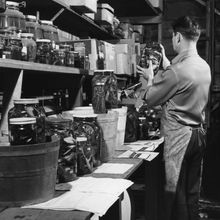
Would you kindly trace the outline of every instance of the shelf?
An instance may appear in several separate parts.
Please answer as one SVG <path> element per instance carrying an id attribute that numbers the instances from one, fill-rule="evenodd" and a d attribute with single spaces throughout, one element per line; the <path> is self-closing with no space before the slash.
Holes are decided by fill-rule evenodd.
<path id="1" fill-rule="evenodd" d="M 40 20 L 53 20 L 54 25 L 58 26 L 62 30 L 77 36 L 81 38 L 86 37 L 96 38 L 100 40 L 106 40 L 119 39 L 118 37 L 113 35 L 108 32 L 103 28 L 87 17 L 79 14 L 70 8 L 64 1 L 60 0 L 45 0 L 41 1 L 31 0 L 26 1 L 26 7 L 22 11 L 25 15 L 29 14 L 36 15 L 36 11 L 40 11 Z M 18 1 L 21 2 L 21 0 Z"/>
<path id="2" fill-rule="evenodd" d="M 150 16 L 157 16 L 159 13 L 157 9 L 153 7 L 149 0 L 140 0 L 136 1 L 132 0 L 100 0 L 97 2 L 102 3 L 107 3 L 113 7 L 115 12 L 115 15 L 118 17 L 131 17 Z"/>
<path id="3" fill-rule="evenodd" d="M 9 59 L 4 59 L 0 58 L 0 67 L 3 68 L 16 69 L 34 71 L 38 71 L 39 73 L 40 74 L 45 72 L 49 72 L 52 74 L 60 73 L 65 74 L 80 74 L 93 75 L 93 71 L 89 71 L 87 70 L 70 67 L 44 64 L 29 62 L 22 61 Z"/>

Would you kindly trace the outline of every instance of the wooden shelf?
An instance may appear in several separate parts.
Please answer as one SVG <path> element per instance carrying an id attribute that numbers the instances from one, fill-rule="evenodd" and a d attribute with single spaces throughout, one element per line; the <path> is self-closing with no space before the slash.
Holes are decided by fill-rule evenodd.
<path id="1" fill-rule="evenodd" d="M 70 67 L 44 64 L 29 62 L 22 61 L 9 59 L 4 59 L 0 58 L 0 66 L 1 68 L 18 69 L 22 70 L 35 71 L 39 72 L 39 74 L 46 72 L 50 72 L 52 74 L 60 73 L 65 74 L 80 74 L 93 75 L 93 71 L 89 71 L 87 70 Z"/>
<path id="2" fill-rule="evenodd" d="M 27 0 L 25 9 L 21 9 L 24 14 L 29 14 L 36 15 L 36 12 L 39 11 L 41 20 L 53 20 L 54 25 L 58 26 L 62 30 L 82 38 L 87 37 L 95 38 L 101 40 L 106 40 L 119 39 L 119 37 L 113 35 L 97 24 L 92 20 L 83 15 L 76 12 L 67 5 L 64 1 L 60 0 L 45 0 L 41 1 L 31 0 Z M 21 2 L 23 0 L 17 0 Z"/>

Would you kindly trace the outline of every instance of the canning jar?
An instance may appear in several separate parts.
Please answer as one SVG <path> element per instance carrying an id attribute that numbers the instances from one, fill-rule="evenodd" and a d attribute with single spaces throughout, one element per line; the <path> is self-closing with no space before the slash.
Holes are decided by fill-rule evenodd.
<path id="1" fill-rule="evenodd" d="M 6 8 L 6 1 L 4 0 L 0 0 L 0 13 L 5 12 Z"/>
<path id="2" fill-rule="evenodd" d="M 30 33 L 34 34 L 34 38 L 37 39 L 43 39 L 43 31 L 39 20 L 38 22 L 36 16 L 32 15 L 26 15 L 25 20 L 26 18 L 26 30 L 29 34 Z"/>
<path id="3" fill-rule="evenodd" d="M 78 136 L 80 137 L 76 137 L 76 143 L 77 161 L 77 176 L 81 176 L 87 174 L 92 173 L 93 169 L 93 156 L 91 147 L 89 143 L 87 143 L 87 138 L 83 136 Z"/>
<path id="4" fill-rule="evenodd" d="M 37 143 L 37 133 L 36 118 L 34 118 L 28 117 L 30 118 L 25 117 L 22 117 L 18 118 L 10 118 L 9 121 L 9 136 L 11 145 L 22 145 L 33 144 Z"/>
<path id="5" fill-rule="evenodd" d="M 29 61 L 30 61 L 34 62 L 36 58 L 36 55 L 37 45 L 34 39 L 34 35 L 31 33 L 21 33 L 22 49 L 22 60 Z"/>
<path id="6" fill-rule="evenodd" d="M 44 39 L 48 39 L 52 41 L 58 42 L 59 41 L 57 28 L 54 26 L 52 21 L 48 20 L 41 20 L 41 26 L 43 31 L 43 35 Z"/>
<path id="7" fill-rule="evenodd" d="M 100 159 L 102 139 L 102 132 L 100 127 L 97 122 L 97 115 L 95 114 L 89 114 L 85 115 L 83 112 L 82 115 L 79 111 L 75 111 L 75 113 L 73 113 L 73 137 L 84 136 L 87 138 L 87 143 L 91 146 L 91 150 L 94 157 L 94 166 L 98 166 L 100 163 Z"/>
<path id="8" fill-rule="evenodd" d="M 52 45 L 51 40 L 47 39 L 37 39 L 36 42 L 37 46 L 36 61 L 38 63 L 51 64 L 52 62 Z"/>
<path id="9" fill-rule="evenodd" d="M 0 14 L 0 28 L 3 29 L 8 29 L 15 28 L 17 32 L 18 31 L 25 31 L 25 18 L 24 14 L 18 9 L 23 5 L 16 2 L 10 1 L 6 1 L 6 8 L 5 12 L 1 13 Z"/>
<path id="10" fill-rule="evenodd" d="M 72 122 L 70 119 L 56 118 L 47 118 L 46 121 L 46 133 L 47 139 L 50 139 L 51 136 L 55 135 L 59 137 L 60 141 L 60 156 L 64 154 L 63 153 L 68 149 L 66 149 L 67 145 L 64 140 L 64 138 L 72 136 L 71 135 L 71 130 Z"/>
<path id="11" fill-rule="evenodd" d="M 46 141 L 45 132 L 45 114 L 42 108 L 39 107 L 39 100 L 37 99 L 16 99 L 18 100 L 14 100 L 14 107 L 9 110 L 8 115 L 9 120 L 12 118 L 36 118 L 37 134 L 37 143 L 42 143 Z"/>
<path id="12" fill-rule="evenodd" d="M 18 36 L 14 35 L 10 35 L 10 36 L 6 38 L 5 45 L 5 51 L 9 51 L 11 54 L 11 59 L 20 60 L 22 59 L 22 42 L 21 40 Z"/>

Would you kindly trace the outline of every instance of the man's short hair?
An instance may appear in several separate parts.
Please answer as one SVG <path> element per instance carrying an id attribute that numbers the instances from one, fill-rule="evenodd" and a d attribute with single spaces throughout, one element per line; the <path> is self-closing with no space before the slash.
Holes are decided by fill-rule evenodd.
<path id="1" fill-rule="evenodd" d="M 200 27 L 198 23 L 194 18 L 187 16 L 183 16 L 178 18 L 172 23 L 172 26 L 174 34 L 176 34 L 178 32 L 182 34 L 186 39 L 195 41 L 198 40 L 199 37 L 201 32 Z"/>

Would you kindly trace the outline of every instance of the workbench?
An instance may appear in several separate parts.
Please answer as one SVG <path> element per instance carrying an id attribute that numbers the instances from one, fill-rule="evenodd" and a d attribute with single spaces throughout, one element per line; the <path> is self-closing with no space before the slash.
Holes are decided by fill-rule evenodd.
<path id="1" fill-rule="evenodd" d="M 160 186 L 161 182 L 160 180 L 161 176 L 160 167 L 161 162 L 161 158 L 160 153 L 154 160 L 150 162 L 140 159 L 118 158 L 114 158 L 109 161 L 109 163 L 125 163 L 133 165 L 128 171 L 122 174 L 115 174 L 93 173 L 85 176 L 90 176 L 99 178 L 118 178 L 129 179 L 134 182 L 134 184 L 137 179 L 137 184 L 139 184 L 139 179 L 141 179 L 141 184 L 145 185 L 144 189 L 145 205 L 145 220 L 158 220 L 158 213 L 160 193 Z M 70 211 L 43 210 L 41 209 L 26 209 L 18 207 L 0 207 L 0 220 L 20 220 L 18 219 L 27 220 L 86 220 L 91 219 L 94 213 L 76 210 Z M 121 219 L 121 215 L 122 215 L 120 207 L 121 204 L 121 200 L 123 200 L 123 193 L 119 198 L 107 212 L 104 216 L 100 217 L 100 220 L 113 220 Z M 131 218 L 134 220 L 135 218 L 135 205 L 132 201 L 133 194 L 131 189 L 127 190 L 131 196 L 131 201 L 132 211 Z M 135 189 L 135 184 L 133 188 Z"/>

